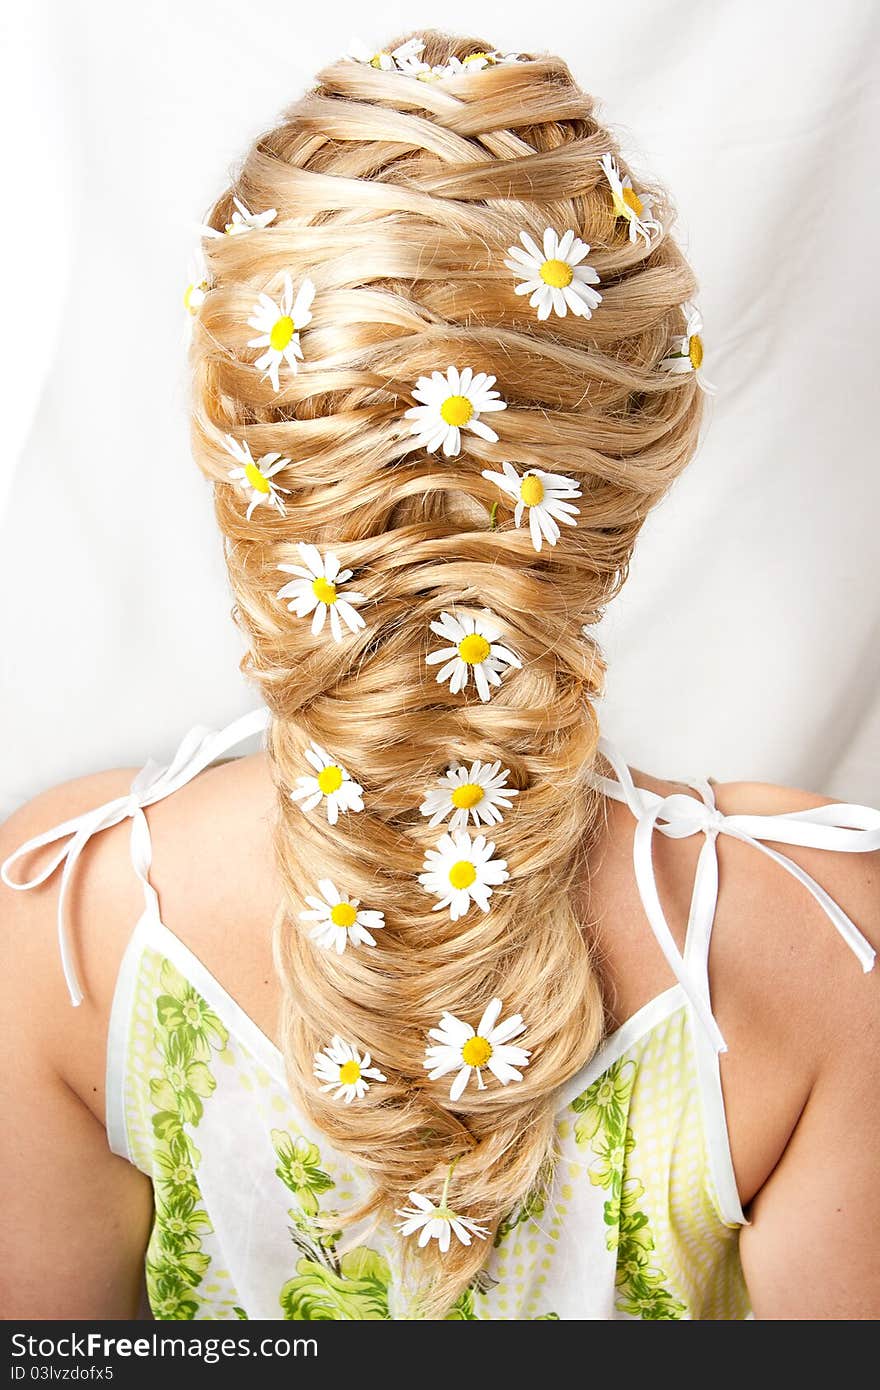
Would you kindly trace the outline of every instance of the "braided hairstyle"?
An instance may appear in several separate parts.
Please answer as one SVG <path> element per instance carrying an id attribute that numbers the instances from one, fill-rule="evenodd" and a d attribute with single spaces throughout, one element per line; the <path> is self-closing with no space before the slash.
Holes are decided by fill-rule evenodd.
<path id="1" fill-rule="evenodd" d="M 658 226 L 652 239 L 630 239 L 599 160 L 617 146 L 560 58 L 526 56 L 434 82 L 342 59 L 255 144 L 209 218 L 217 231 L 231 222 L 234 194 L 249 208 L 277 210 L 268 228 L 205 240 L 208 291 L 198 309 L 192 345 L 194 452 L 214 491 L 239 622 L 249 646 L 242 668 L 258 683 L 272 716 L 269 749 L 278 791 L 275 842 L 286 897 L 275 940 L 285 999 L 282 1038 L 292 1093 L 302 1112 L 369 1175 L 372 1195 L 348 1218 L 390 1215 L 413 1188 L 437 1201 L 450 1172 L 448 1206 L 492 1228 L 544 1180 L 552 1164 L 556 1089 L 589 1060 L 603 1033 L 603 999 L 581 906 L 588 855 L 601 824 L 601 799 L 582 777 L 595 758 L 604 663 L 589 629 L 624 581 L 640 525 L 695 451 L 702 399 L 693 374 L 661 370 L 696 282 L 669 230 L 673 210 L 660 190 L 651 189 Z M 418 876 L 443 830 L 431 829 L 419 806 L 450 764 L 500 761 L 518 795 L 492 837 L 510 872 L 484 912 L 474 905 L 458 921 L 434 907 Z M 424 1060 L 428 1032 L 446 1011 L 474 1025 L 494 996 L 524 1017 L 529 1061 L 520 1081 L 468 1088 L 453 1102 L 448 1078 L 430 1081 Z M 548 226 L 588 241 L 603 300 L 592 316 L 538 317 L 503 262 L 523 229 L 540 242 Z M 457 456 L 416 448 L 406 415 L 417 379 L 453 364 L 493 375 L 507 411 L 491 416 L 498 443 L 464 430 Z M 426 662 L 439 614 L 478 615 L 487 607 L 519 660 L 485 704 L 470 686 L 455 694 Z M 301 564 L 301 541 L 334 553 L 362 595 L 365 626 L 336 642 L 290 612 L 278 595 L 281 564 Z M 581 490 L 577 523 L 539 553 L 496 484 L 481 475 L 511 460 L 518 467 L 568 475 Z M 313 318 L 301 336 L 303 361 L 274 385 L 257 366 L 248 319 L 260 292 L 279 298 L 285 275 L 314 283 Z M 326 950 L 299 916 L 322 879 L 386 918 L 375 945 Z M 478 1272 L 488 1245 L 478 1239 L 441 1254 L 435 1242 L 412 1257 L 419 1316 L 440 1316 Z M 314 742 L 363 787 L 364 810 L 329 817 L 291 797 Z M 364 1051 L 387 1078 L 349 1105 L 320 1088 L 312 1059 L 336 1035 Z M 281 454 L 285 510 L 258 505 L 247 519 L 241 489 L 229 480 L 228 434 L 259 457 Z M 422 32 L 428 65 L 466 58 L 485 43 Z"/>

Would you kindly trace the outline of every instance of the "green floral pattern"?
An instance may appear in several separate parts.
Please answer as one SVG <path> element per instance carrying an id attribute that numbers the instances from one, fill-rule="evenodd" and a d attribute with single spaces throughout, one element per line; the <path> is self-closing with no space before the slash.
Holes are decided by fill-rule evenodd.
<path id="1" fill-rule="evenodd" d="M 640 1204 L 645 1192 L 643 1184 L 626 1170 L 637 1141 L 628 1122 L 630 1100 L 637 1069 L 633 1061 L 619 1060 L 571 1103 L 571 1108 L 579 1117 L 573 1129 L 578 1146 L 591 1152 L 594 1158 L 588 1169 L 589 1181 L 607 1192 L 603 1210 L 608 1250 L 616 1250 L 616 1310 L 644 1320 L 679 1320 L 688 1314 L 686 1306 L 669 1291 L 667 1274 L 652 1263 L 655 1247 L 647 1215 Z"/>
<path id="2" fill-rule="evenodd" d="M 386 1260 L 372 1250 L 361 1247 L 346 1253 L 337 1262 L 332 1250 L 323 1245 L 319 1259 L 300 1258 L 297 1265 L 297 1275 L 283 1286 L 279 1300 L 286 1320 L 386 1320 L 390 1318 L 388 1299 L 391 1272 Z"/>
<path id="3" fill-rule="evenodd" d="M 302 1136 L 294 1137 L 276 1128 L 270 1133 L 277 1160 L 276 1173 L 298 1202 L 289 1212 L 292 1222 L 290 1236 L 299 1255 L 295 1275 L 284 1284 L 278 1298 L 285 1320 L 389 1320 L 389 1290 L 392 1278 L 388 1262 L 375 1251 L 361 1246 L 338 1257 L 336 1249 L 339 1234 L 331 1230 L 333 1210 L 321 1212 L 320 1196 L 334 1189 L 333 1179 L 323 1170 L 319 1146 Z"/>
<path id="4" fill-rule="evenodd" d="M 393 1275 L 386 1258 L 368 1247 L 358 1247 L 340 1256 L 336 1250 L 341 1235 L 333 1230 L 334 1209 L 321 1210 L 321 1197 L 335 1189 L 334 1181 L 323 1168 L 319 1147 L 312 1140 L 276 1129 L 270 1133 L 277 1161 L 276 1174 L 295 1197 L 298 1204 L 290 1210 L 290 1236 L 298 1255 L 295 1274 L 283 1286 L 278 1299 L 286 1320 L 389 1320 Z M 479 1320 L 476 1295 L 488 1293 L 498 1282 L 483 1270 L 450 1308 L 446 1320 Z M 509 1219 L 508 1231 L 523 1221 L 536 1218 L 544 1209 L 543 1197 L 525 1201 Z M 556 1318 L 551 1312 L 543 1318 Z"/>
<path id="5" fill-rule="evenodd" d="M 318 1147 L 300 1136 L 294 1140 L 284 1131 L 273 1129 L 270 1134 L 278 1162 L 275 1171 L 296 1198 L 302 1212 L 309 1216 L 316 1216 L 319 1210 L 318 1195 L 334 1187 L 333 1179 L 320 1168 L 321 1159 Z"/>
<path id="6" fill-rule="evenodd" d="M 150 1305 L 156 1320 L 194 1320 L 204 1302 L 197 1292 L 210 1264 L 210 1258 L 202 1249 L 202 1236 L 213 1229 L 208 1214 L 200 1204 L 201 1197 L 196 1176 L 200 1156 L 184 1126 L 196 1127 L 204 1114 L 204 1102 L 214 1091 L 216 1082 L 207 1063 L 215 1052 L 224 1050 L 228 1041 L 227 1030 L 191 985 L 165 959 L 160 970 L 161 993 L 155 998 L 155 1042 L 161 1061 L 161 1073 L 150 1078 L 149 1089 L 153 1107 L 155 1219 L 146 1257 L 146 1283 Z"/>
<path id="7" fill-rule="evenodd" d="M 229 1296 L 221 1311 L 213 1298 L 219 1286 L 204 1287 L 212 1258 L 202 1244 L 213 1229 L 199 1186 L 200 1152 L 192 1140 L 217 1085 L 212 1065 L 228 1049 L 229 1034 L 217 1014 L 167 959 L 159 966 L 159 987 L 151 1002 L 156 1061 L 145 1078 L 149 1088 L 155 1218 L 146 1259 L 147 1290 L 154 1317 L 167 1321 L 216 1316 L 247 1319 L 248 1313 Z M 396 1288 L 390 1263 L 380 1251 L 363 1246 L 342 1252 L 334 1207 L 325 1205 L 336 1186 L 312 1137 L 273 1128 L 270 1133 L 277 1177 L 291 1195 L 289 1235 L 294 1248 L 290 1274 L 277 1297 L 283 1318 L 291 1320 L 386 1320 L 413 1312 L 394 1305 Z M 621 1058 L 571 1103 L 577 1148 L 588 1153 L 587 1180 L 604 1194 L 603 1213 L 608 1251 L 615 1251 L 616 1310 L 642 1320 L 673 1320 L 688 1316 L 687 1306 L 672 1292 L 668 1275 L 660 1266 L 645 1202 L 645 1186 L 631 1171 L 637 1141 L 629 1121 L 637 1063 Z M 493 1244 L 500 1259 L 517 1229 L 531 1223 L 537 1236 L 551 1207 L 548 1175 L 499 1223 Z M 479 1320 L 494 1315 L 494 1289 L 504 1298 L 504 1289 L 485 1268 L 449 1309 L 447 1320 Z M 532 1320 L 559 1320 L 556 1312 L 545 1312 Z"/>
<path id="8" fill-rule="evenodd" d="M 611 1134 L 619 1134 L 624 1128 L 636 1070 L 634 1062 L 621 1060 L 616 1062 L 581 1095 L 573 1101 L 571 1107 L 579 1116 L 574 1128 L 576 1142 L 581 1147 L 587 1146 L 600 1128 Z"/>
<path id="9" fill-rule="evenodd" d="M 193 986 L 166 960 L 162 966 L 161 987 L 165 992 L 156 999 L 156 1009 L 159 1026 L 169 1033 L 176 1033 L 186 1037 L 192 1056 L 200 1062 L 211 1061 L 212 1048 L 222 1051 L 228 1043 L 228 1031 Z"/>

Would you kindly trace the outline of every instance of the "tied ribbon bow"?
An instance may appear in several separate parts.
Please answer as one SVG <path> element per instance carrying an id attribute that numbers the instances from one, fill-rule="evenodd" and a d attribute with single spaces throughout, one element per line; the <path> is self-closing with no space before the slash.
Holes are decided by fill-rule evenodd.
<path id="1" fill-rule="evenodd" d="M 6 859 L 0 868 L 0 877 L 9 888 L 25 892 L 44 884 L 63 863 L 57 903 L 57 932 L 62 965 L 72 1004 L 78 1007 L 84 997 L 72 953 L 65 913 L 66 894 L 79 857 L 92 836 L 129 818 L 132 822 L 131 843 L 132 862 L 148 897 L 155 901 L 155 895 L 148 878 L 152 855 L 149 830 L 144 809 L 176 791 L 232 747 L 265 728 L 269 718 L 268 710 L 262 708 L 244 715 L 224 730 L 213 731 L 200 726 L 193 728 L 182 741 L 171 763 L 164 767 L 151 759 L 134 779 L 128 794 L 68 820 L 28 841 Z M 11 878 L 11 869 L 20 859 L 56 843 L 57 848 L 39 872 L 25 882 Z"/>
<path id="2" fill-rule="evenodd" d="M 671 969 L 717 1054 L 728 1049 L 711 1009 L 707 974 L 696 975 L 673 937 L 661 905 L 654 874 L 652 849 L 655 830 L 675 840 L 703 832 L 707 838 L 698 858 L 687 934 L 707 943 L 717 908 L 719 883 L 716 838 L 722 832 L 755 848 L 775 861 L 809 891 L 867 973 L 873 968 L 876 952 L 846 913 L 804 869 L 766 841 L 848 852 L 867 852 L 880 848 L 880 811 L 864 806 L 836 803 L 796 812 L 770 815 L 724 814 L 717 808 L 711 783 L 703 780 L 692 784 L 703 800 L 677 792 L 665 797 L 634 785 L 629 769 L 607 740 L 599 739 L 599 750 L 613 768 L 618 782 L 591 772 L 589 781 L 600 790 L 628 804 L 637 821 L 633 845 L 633 862 L 638 889 L 652 930 Z"/>

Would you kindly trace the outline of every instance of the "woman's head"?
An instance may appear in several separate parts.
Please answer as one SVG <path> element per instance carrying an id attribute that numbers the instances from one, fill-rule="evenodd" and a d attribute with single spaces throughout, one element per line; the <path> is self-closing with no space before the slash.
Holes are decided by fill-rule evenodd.
<path id="1" fill-rule="evenodd" d="M 276 209 L 268 227 L 205 239 L 208 290 L 198 309 L 193 342 L 195 454 L 216 485 L 216 504 L 251 674 L 274 715 L 269 745 L 279 792 L 276 845 L 287 897 L 277 947 L 287 997 L 284 1043 L 294 1095 L 306 1115 L 371 1175 L 377 1215 L 402 1207 L 412 1189 L 438 1202 L 448 1176 L 448 1206 L 491 1229 L 545 1177 L 553 1157 L 554 1090 L 590 1058 L 602 1033 L 602 999 L 581 912 L 584 867 L 600 812 L 582 774 L 595 755 L 604 664 L 589 631 L 623 581 L 641 522 L 694 453 L 701 402 L 693 372 L 670 371 L 664 360 L 679 350 L 695 279 L 668 230 L 672 209 L 657 189 L 613 190 L 617 147 L 559 58 L 520 58 L 438 77 L 342 59 L 255 144 L 209 220 L 221 232 L 240 203 L 254 212 Z M 476 1026 L 494 998 L 526 1027 L 508 1040 L 519 1076 L 502 1085 L 489 1068 L 493 1042 L 474 1043 L 457 1069 L 432 1080 L 425 1047 L 444 1047 L 444 1013 Z M 484 1242 L 453 1239 L 448 1254 L 425 1250 L 420 1311 L 440 1313 L 486 1258 Z M 347 1105 L 314 1074 L 314 1057 L 337 1036 L 364 1054 L 384 1077 Z M 419 36 L 429 69 L 487 48 L 487 44 L 430 33 Z M 350 931 L 354 899 L 362 922 L 375 944 Z M 438 844 L 454 814 L 470 826 Z M 449 1087 L 459 1073 L 469 1084 L 452 1100 Z"/>

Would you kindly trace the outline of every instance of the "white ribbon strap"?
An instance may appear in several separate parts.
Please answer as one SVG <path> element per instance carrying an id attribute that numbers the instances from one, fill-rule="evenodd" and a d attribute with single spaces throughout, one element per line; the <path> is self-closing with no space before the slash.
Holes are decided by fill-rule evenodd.
<path id="1" fill-rule="evenodd" d="M 629 769 L 611 745 L 602 738 L 598 749 L 613 767 L 618 781 L 592 774 L 590 780 L 603 792 L 627 803 L 637 820 L 632 854 L 636 879 L 649 924 L 675 977 L 679 981 L 716 1052 L 726 1051 L 726 1045 L 710 1008 L 707 975 L 695 972 L 677 947 L 660 904 L 652 862 L 653 833 L 656 829 L 670 838 L 684 838 L 702 831 L 708 838 L 698 860 L 687 935 L 708 943 L 718 899 L 718 864 L 714 842 L 719 832 L 728 834 L 765 853 L 801 883 L 816 900 L 867 973 L 873 968 L 876 952 L 845 912 L 802 867 L 763 841 L 771 841 L 846 852 L 868 852 L 880 848 L 880 810 L 842 802 L 782 815 L 724 815 L 715 805 L 710 783 L 699 784 L 703 801 L 679 792 L 664 797 L 634 785 Z"/>
<path id="2" fill-rule="evenodd" d="M 73 1006 L 79 1005 L 84 997 L 73 958 L 64 910 L 67 890 L 78 859 L 92 835 L 116 825 L 128 817 L 132 818 L 132 857 L 135 868 L 148 894 L 154 894 L 148 879 L 151 856 L 149 829 L 142 810 L 173 793 L 233 747 L 266 728 L 269 720 L 269 710 L 261 708 L 244 715 L 222 730 L 212 731 L 199 726 L 189 732 L 180 745 L 171 763 L 165 768 L 150 760 L 135 778 L 128 794 L 66 821 L 26 842 L 7 858 L 0 868 L 0 876 L 7 887 L 19 891 L 27 891 L 44 884 L 63 863 L 57 903 L 57 932 L 63 972 Z M 10 871 L 18 861 L 39 850 L 58 842 L 58 847 L 40 871 L 27 881 L 15 881 Z"/>

